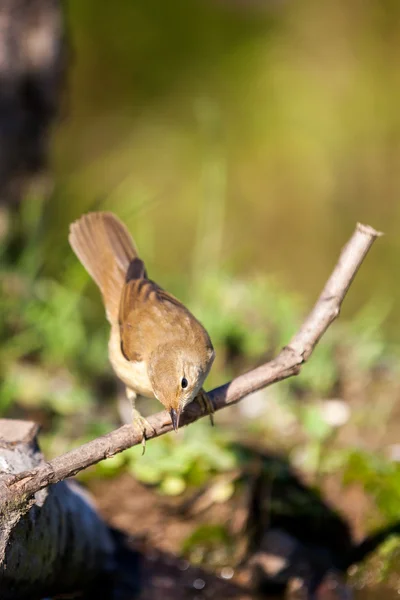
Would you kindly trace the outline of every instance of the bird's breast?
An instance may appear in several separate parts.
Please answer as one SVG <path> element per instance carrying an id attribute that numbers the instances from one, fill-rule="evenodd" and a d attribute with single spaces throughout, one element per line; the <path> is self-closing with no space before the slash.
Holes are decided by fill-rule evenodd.
<path id="1" fill-rule="evenodd" d="M 148 376 L 146 363 L 143 361 L 127 361 L 121 351 L 121 345 L 120 336 L 118 328 L 113 327 L 111 333 L 109 344 L 109 358 L 114 371 L 121 381 L 128 387 L 134 391 L 139 395 L 152 398 L 154 394 L 152 386 Z"/>

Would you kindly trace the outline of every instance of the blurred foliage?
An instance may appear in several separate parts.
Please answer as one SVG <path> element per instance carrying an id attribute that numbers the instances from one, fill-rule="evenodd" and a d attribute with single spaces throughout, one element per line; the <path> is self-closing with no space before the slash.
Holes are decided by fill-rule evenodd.
<path id="1" fill-rule="evenodd" d="M 400 289 L 398 271 L 400 96 L 399 58 L 400 4 L 395 2 L 348 3 L 344 0 L 248 3 L 225 0 L 152 1 L 120 0 L 117 10 L 112 3 L 72 0 L 65 5 L 72 53 L 65 115 L 54 132 L 53 154 L 54 190 L 47 204 L 33 194 L 22 204 L 20 212 L 1 210 L 0 221 L 0 415 L 31 418 L 43 424 L 42 446 L 50 457 L 102 433 L 119 423 L 116 399 L 122 393 L 107 360 L 108 328 L 98 292 L 67 245 L 68 222 L 89 209 L 111 209 L 123 218 L 132 232 L 153 278 L 184 301 L 207 326 L 218 355 L 207 384 L 210 388 L 274 356 L 290 339 L 321 288 L 356 221 L 366 221 L 388 233 L 366 259 L 345 302 L 341 319 L 330 328 L 299 376 L 271 387 L 216 415 L 217 428 L 199 422 L 177 436 L 165 436 L 148 444 L 143 458 L 137 448 L 105 461 L 82 476 L 112 476 L 124 469 L 164 494 L 177 495 L 241 464 L 228 442 L 235 437 L 283 450 L 313 481 L 323 485 L 324 477 L 343 478 L 343 490 L 361 484 L 377 509 L 370 522 L 396 518 L 400 480 L 396 450 L 398 430 Z M 217 530 L 205 537 L 221 540 L 224 532 Z"/>
<path id="2" fill-rule="evenodd" d="M 398 589 L 399 566 L 400 554 L 399 535 L 391 535 L 370 558 L 360 565 L 353 569 L 352 578 L 352 582 L 356 589 L 362 589 L 370 586 L 375 593 L 371 595 L 378 598 L 384 590 L 386 597 L 391 598 L 391 590 Z"/>
<path id="3" fill-rule="evenodd" d="M 214 567 L 228 565 L 232 563 L 234 543 L 225 526 L 221 525 L 202 525 L 197 528 L 195 532 L 188 537 L 185 541 L 182 548 L 182 553 L 192 564 L 211 565 Z"/>
<path id="4" fill-rule="evenodd" d="M 41 232 L 43 224 L 41 203 L 25 202 L 18 217 L 4 212 L 1 243 L 1 308 L 4 318 L 1 324 L 1 367 L 0 408 L 3 415 L 18 416 L 21 412 L 44 423 L 44 446 L 51 455 L 66 450 L 72 437 L 78 443 L 102 433 L 118 421 L 115 398 L 120 392 L 107 360 L 108 328 L 98 294 L 91 283 L 89 296 L 83 289 L 88 279 L 74 257 L 57 277 L 46 274 Z M 387 399 L 379 409 L 385 420 L 391 418 L 397 395 L 395 357 L 399 349 L 385 337 L 381 326 L 389 309 L 388 303 L 378 301 L 365 304 L 350 322 L 339 321 L 328 332 L 299 376 L 275 386 L 261 399 L 259 412 L 242 420 L 240 405 L 216 416 L 224 428 L 212 428 L 205 422 L 195 424 L 182 434 L 151 441 L 143 458 L 138 447 L 97 466 L 95 472 L 107 477 L 125 469 L 145 483 L 157 486 L 162 494 L 177 495 L 191 487 L 204 484 L 212 475 L 237 468 L 241 461 L 228 442 L 236 436 L 269 436 L 270 442 L 291 453 L 293 461 L 315 475 L 341 469 L 346 473 L 345 482 L 350 484 L 349 472 L 370 490 L 369 478 L 378 473 L 372 456 L 353 468 L 356 455 L 334 446 L 339 432 L 351 423 L 363 431 L 376 426 L 346 389 L 349 385 L 363 388 L 364 383 L 376 379 L 379 393 L 382 378 L 388 380 Z M 305 302 L 289 292 L 270 274 L 233 277 L 225 270 L 209 269 L 186 290 L 180 281 L 173 288 L 207 326 L 217 350 L 217 358 L 208 383 L 213 386 L 273 357 L 295 332 L 305 311 Z M 387 506 L 397 504 L 397 465 L 382 457 L 387 474 L 375 488 L 383 493 L 375 502 L 385 517 L 393 516 Z M 326 412 L 332 402 L 334 411 L 354 403 L 354 413 L 337 418 Z M 198 249 L 192 261 L 204 262 Z"/>
<path id="5" fill-rule="evenodd" d="M 300 375 L 263 391 L 240 404 L 216 415 L 217 427 L 211 428 L 206 419 L 175 435 L 164 436 L 147 444 L 145 456 L 141 456 L 141 447 L 134 448 L 103 462 L 82 474 L 82 478 L 113 477 L 122 471 L 130 473 L 144 484 L 154 486 L 161 494 L 175 496 L 210 483 L 214 476 L 242 468 L 246 464 L 232 441 L 238 439 L 249 440 L 263 448 L 274 448 L 288 453 L 292 461 L 319 484 L 334 473 L 341 478 L 344 489 L 361 484 L 375 507 L 366 527 L 396 518 L 400 489 L 400 475 L 395 452 L 397 429 L 389 430 L 391 422 L 395 424 L 398 393 L 398 346 L 385 335 L 382 325 L 391 305 L 378 297 L 365 303 L 351 321 L 338 320 L 324 337 Z M 123 391 L 117 384 L 107 360 L 108 327 L 99 296 L 92 283 L 86 288 L 88 278 L 73 256 L 58 274 L 48 274 L 46 267 L 47 255 L 41 234 L 44 222 L 42 204 L 36 201 L 23 204 L 20 214 L 2 211 L 0 228 L 1 282 L 0 307 L 3 317 L 0 328 L 0 411 L 3 416 L 31 418 L 43 424 L 42 446 L 48 456 L 60 454 L 70 447 L 102 434 L 119 422 L 116 399 Z M 179 281 L 171 280 L 171 290 L 182 298 L 205 324 L 215 344 L 217 357 L 207 385 L 213 386 L 273 357 L 295 332 L 306 310 L 306 303 L 288 290 L 271 275 L 250 274 L 241 277 L 233 275 L 225 268 L 203 270 L 200 278 L 197 265 L 208 261 L 200 247 L 193 254 L 192 285 L 187 288 Z M 224 525 L 198 528 L 186 541 L 182 553 L 196 563 L 229 565 L 232 544 Z M 233 484 L 228 481 L 212 489 L 213 502 L 226 502 L 233 493 Z M 249 414 L 243 406 L 246 402 L 253 407 Z M 392 564 L 393 555 L 389 553 L 385 564 Z"/>
<path id="6" fill-rule="evenodd" d="M 400 464 L 388 461 L 386 457 L 372 452 L 352 450 L 348 454 L 343 475 L 343 481 L 345 485 L 357 482 L 362 482 L 366 490 L 372 497 L 377 507 L 386 520 L 393 521 L 398 520 L 398 507 L 400 499 Z"/>
<path id="7" fill-rule="evenodd" d="M 234 449 L 227 444 L 229 437 L 221 431 L 214 431 L 208 422 L 201 421 L 192 425 L 190 428 L 175 436 L 163 436 L 146 445 L 146 450 L 143 456 L 141 447 L 135 447 L 112 459 L 99 464 L 97 468 L 97 474 L 112 475 L 122 469 L 126 469 L 140 481 L 146 484 L 156 485 L 160 493 L 168 495 L 178 495 L 184 492 L 188 486 L 196 487 L 204 484 L 212 475 L 232 470 L 239 463 Z"/>
<path id="8" fill-rule="evenodd" d="M 83 211 L 104 206 L 118 212 L 131 228 L 155 278 L 167 285 L 191 267 L 192 251 L 203 245 L 209 248 L 209 262 L 195 260 L 196 267 L 210 265 L 239 276 L 269 271 L 311 302 L 337 256 L 337 252 L 357 221 L 367 222 L 388 234 L 376 246 L 360 272 L 343 310 L 345 316 L 353 315 L 365 301 L 370 302 L 375 290 L 393 301 L 384 325 L 388 337 L 398 337 L 400 288 L 397 276 L 399 201 L 400 78 L 398 73 L 400 17 L 399 3 L 393 1 L 352 3 L 342 0 L 319 2 L 210 0 L 169 1 L 168 5 L 162 0 L 120 0 L 118 7 L 104 2 L 72 0 L 65 5 L 72 50 L 66 113 L 54 136 L 55 193 L 46 218 L 53 226 L 45 233 L 51 243 L 55 231 L 66 232 L 67 224 Z M 65 260 L 63 252 L 54 257 L 55 268 Z M 217 199 L 217 209 L 204 209 Z"/>

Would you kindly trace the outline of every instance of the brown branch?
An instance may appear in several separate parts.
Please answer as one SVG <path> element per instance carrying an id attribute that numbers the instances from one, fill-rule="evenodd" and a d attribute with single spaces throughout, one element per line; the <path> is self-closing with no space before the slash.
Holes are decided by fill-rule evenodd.
<path id="1" fill-rule="evenodd" d="M 231 382 L 213 390 L 209 394 L 216 411 L 239 401 L 249 394 L 274 383 L 299 373 L 302 365 L 309 357 L 320 338 L 339 314 L 342 302 L 350 285 L 373 242 L 381 234 L 370 227 L 358 224 L 352 236 L 340 255 L 339 260 L 312 311 L 289 343 L 274 360 L 236 378 Z M 74 475 L 86 468 L 131 447 L 141 443 L 141 432 L 130 425 L 125 425 L 108 434 L 104 435 L 46 463 L 34 470 L 7 477 L 0 498 L 0 511 L 5 509 L 5 505 L 9 502 L 24 501 L 33 494 L 51 484 L 58 482 Z M 163 411 L 149 417 L 148 422 L 155 430 L 146 432 L 147 439 L 160 436 L 172 430 L 172 426 L 169 414 Z M 200 404 L 193 402 L 187 408 L 181 418 L 180 426 L 188 425 L 206 414 Z"/>

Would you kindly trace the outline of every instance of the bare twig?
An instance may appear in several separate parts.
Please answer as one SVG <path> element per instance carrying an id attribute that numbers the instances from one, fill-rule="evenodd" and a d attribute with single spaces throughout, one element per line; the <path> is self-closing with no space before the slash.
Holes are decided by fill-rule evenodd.
<path id="1" fill-rule="evenodd" d="M 299 373 L 302 365 L 309 357 L 318 341 L 339 313 L 342 302 L 351 283 L 372 244 L 381 234 L 368 226 L 358 224 L 350 240 L 342 251 L 339 260 L 312 311 L 289 343 L 274 360 L 236 378 L 231 382 L 213 390 L 209 394 L 216 411 L 239 401 L 249 394 L 274 383 Z M 8 502 L 24 501 L 33 494 L 49 485 L 74 475 L 86 468 L 131 447 L 141 443 L 142 432 L 129 425 L 125 425 L 108 434 L 100 437 L 46 463 L 36 469 L 11 476 L 6 480 L 0 495 L 0 510 L 4 510 L 5 506 Z M 172 426 L 169 414 L 163 411 L 149 417 L 148 421 L 153 429 L 146 432 L 147 439 L 160 436 L 172 430 Z M 181 417 L 180 426 L 188 425 L 205 415 L 204 409 L 196 402 L 192 402 Z"/>

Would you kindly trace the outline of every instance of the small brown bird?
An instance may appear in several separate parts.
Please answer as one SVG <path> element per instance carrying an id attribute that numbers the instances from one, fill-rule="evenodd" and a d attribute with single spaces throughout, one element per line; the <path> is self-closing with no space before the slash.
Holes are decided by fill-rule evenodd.
<path id="1" fill-rule="evenodd" d="M 182 303 L 147 277 L 145 265 L 139 257 L 132 238 L 123 223 L 110 212 L 93 212 L 83 216 L 70 225 L 69 242 L 76 255 L 101 290 L 108 320 L 111 326 L 109 345 L 109 359 L 116 374 L 126 386 L 128 398 L 132 401 L 135 421 L 140 425 L 145 441 L 146 427 L 151 427 L 135 408 L 135 400 L 138 395 L 157 398 L 169 412 L 174 429 L 178 429 L 180 416 L 186 405 L 198 396 L 211 412 L 212 404 L 201 387 L 213 363 L 215 354 L 209 335 L 201 324 Z"/>

